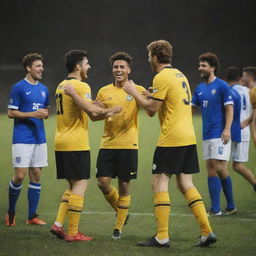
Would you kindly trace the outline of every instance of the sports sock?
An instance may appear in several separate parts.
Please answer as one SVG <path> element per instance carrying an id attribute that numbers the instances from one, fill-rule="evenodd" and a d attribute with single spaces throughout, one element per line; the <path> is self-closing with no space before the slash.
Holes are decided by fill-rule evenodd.
<path id="1" fill-rule="evenodd" d="M 104 194 L 105 198 L 109 204 L 113 207 L 113 208 L 117 213 L 117 204 L 119 196 L 118 192 L 116 188 L 112 186 L 112 189 L 110 193 L 108 194 Z"/>
<path id="2" fill-rule="evenodd" d="M 116 224 L 115 229 L 117 229 L 121 231 L 127 216 L 130 203 L 131 197 L 130 195 L 126 196 L 119 196 L 119 198 L 117 204 L 117 213 Z"/>
<path id="3" fill-rule="evenodd" d="M 28 219 L 33 219 L 35 216 L 39 201 L 40 197 L 41 185 L 42 184 L 30 182 L 28 188 L 28 190 L 27 194 L 29 210 L 28 215 Z"/>
<path id="4" fill-rule="evenodd" d="M 68 214 L 68 235 L 76 235 L 78 232 L 78 228 L 81 214 L 84 202 L 84 197 L 72 194 L 71 194 L 69 198 L 68 207 L 69 205 Z"/>
<path id="5" fill-rule="evenodd" d="M 223 179 L 221 179 L 221 184 L 224 194 L 226 198 L 227 204 L 227 209 L 234 209 L 235 207 L 233 199 L 232 184 L 231 178 L 229 175 L 227 178 Z"/>
<path id="6" fill-rule="evenodd" d="M 221 183 L 219 177 L 215 176 L 211 177 L 208 177 L 208 187 L 211 200 L 212 205 L 211 206 L 211 210 L 215 213 L 219 212 L 221 209 L 220 205 L 220 201 Z"/>
<path id="7" fill-rule="evenodd" d="M 22 187 L 22 184 L 16 184 L 12 181 L 10 181 L 9 186 L 9 206 L 8 213 L 14 213 L 15 215 L 15 210 L 17 201 L 19 197 L 20 192 Z"/>
<path id="8" fill-rule="evenodd" d="M 188 205 L 199 224 L 200 226 L 201 232 L 203 236 L 207 236 L 212 230 L 209 223 L 205 208 L 204 204 L 202 200 L 201 196 L 195 187 L 190 189 L 184 194 L 184 195 L 187 201 Z"/>
<path id="9" fill-rule="evenodd" d="M 170 206 L 170 202 L 169 193 L 167 192 L 159 192 L 154 194 L 154 202 L 155 214 L 157 225 L 157 232 L 156 236 L 158 240 L 160 240 L 169 239 L 168 228 L 169 230 L 169 219 L 171 207 Z"/>
<path id="10" fill-rule="evenodd" d="M 69 204 L 69 198 L 71 194 L 71 190 L 67 189 L 63 194 L 61 199 L 61 203 L 60 203 L 56 219 L 55 223 L 56 221 L 60 226 L 60 224 L 63 225 L 65 220 L 65 218 L 68 212 L 69 207 L 68 202 Z"/>

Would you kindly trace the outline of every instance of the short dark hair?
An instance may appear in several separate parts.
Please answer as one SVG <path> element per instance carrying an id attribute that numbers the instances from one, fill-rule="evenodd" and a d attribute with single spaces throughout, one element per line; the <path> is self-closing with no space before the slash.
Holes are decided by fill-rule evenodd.
<path id="1" fill-rule="evenodd" d="M 41 54 L 35 53 L 30 53 L 28 54 L 23 57 L 21 62 L 26 72 L 27 72 L 27 68 L 28 66 L 32 66 L 32 63 L 35 61 L 39 60 L 43 61 L 43 58 Z"/>
<path id="2" fill-rule="evenodd" d="M 243 72 L 246 72 L 253 77 L 253 80 L 256 81 L 256 67 L 254 66 L 247 66 L 249 67 L 244 67 L 243 70 Z"/>
<path id="3" fill-rule="evenodd" d="M 225 80 L 228 82 L 235 81 L 239 81 L 241 79 L 242 75 L 242 70 L 235 66 L 230 66 L 225 69 Z"/>
<path id="4" fill-rule="evenodd" d="M 159 62 L 164 64 L 171 63 L 171 62 L 173 54 L 172 48 L 174 47 L 167 41 L 165 40 L 159 40 L 155 41 L 152 41 L 147 47 L 147 49 L 150 53 L 151 51 L 151 57 L 156 56 Z"/>
<path id="5" fill-rule="evenodd" d="M 109 60 L 111 64 L 112 67 L 114 62 L 114 61 L 119 60 L 123 60 L 127 62 L 130 68 L 132 65 L 132 61 L 133 59 L 128 53 L 124 52 L 118 52 L 114 54 L 110 57 L 110 59 Z"/>
<path id="6" fill-rule="evenodd" d="M 71 50 L 65 54 L 65 65 L 69 73 L 74 71 L 75 68 L 77 64 L 80 64 L 83 60 L 85 56 L 87 59 L 87 52 L 83 50 Z"/>
<path id="7" fill-rule="evenodd" d="M 199 56 L 199 61 L 204 61 L 208 62 L 211 67 L 215 67 L 214 74 L 216 75 L 220 67 L 220 63 L 218 57 L 217 58 L 216 54 L 209 52 L 202 54 Z"/>

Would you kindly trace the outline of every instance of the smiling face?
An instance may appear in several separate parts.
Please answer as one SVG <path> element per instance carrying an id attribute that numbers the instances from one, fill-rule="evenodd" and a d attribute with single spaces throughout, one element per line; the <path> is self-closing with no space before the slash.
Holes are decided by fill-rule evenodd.
<path id="1" fill-rule="evenodd" d="M 198 69 L 200 73 L 200 76 L 203 80 L 208 81 L 209 77 L 213 75 L 214 75 L 214 73 L 215 67 L 211 67 L 209 63 L 206 61 L 201 61 L 200 60 Z"/>
<path id="2" fill-rule="evenodd" d="M 31 65 L 26 67 L 27 71 L 33 79 L 34 80 L 36 81 L 42 79 L 43 70 L 44 70 L 42 61 L 40 60 L 37 60 L 33 61 Z"/>
<path id="3" fill-rule="evenodd" d="M 78 64 L 77 65 L 78 70 L 80 71 L 80 75 L 82 79 L 83 80 L 84 80 L 88 77 L 87 74 L 88 70 L 92 67 L 89 64 L 89 62 L 87 58 L 85 56 L 82 61 Z"/>
<path id="4" fill-rule="evenodd" d="M 129 64 L 124 60 L 116 60 L 113 62 L 112 71 L 113 75 L 117 84 L 122 84 L 128 81 L 129 73 L 130 75 L 131 71 Z"/>

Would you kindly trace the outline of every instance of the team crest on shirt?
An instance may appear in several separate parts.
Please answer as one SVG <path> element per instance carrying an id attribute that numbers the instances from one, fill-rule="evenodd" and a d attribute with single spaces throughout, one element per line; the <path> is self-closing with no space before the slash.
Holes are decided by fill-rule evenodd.
<path id="1" fill-rule="evenodd" d="M 126 101 L 130 101 L 129 102 L 133 100 L 133 97 L 131 95 L 127 95 L 126 99 L 128 100 Z"/>
<path id="2" fill-rule="evenodd" d="M 211 93 L 213 94 L 211 95 L 215 95 L 216 93 L 216 89 L 212 89 Z"/>
<path id="3" fill-rule="evenodd" d="M 91 100 L 92 98 L 90 93 L 86 93 L 85 96 L 85 98 Z"/>
<path id="4" fill-rule="evenodd" d="M 43 96 L 45 99 L 46 95 L 45 91 L 41 91 L 42 98 Z"/>
<path id="5" fill-rule="evenodd" d="M 221 155 L 222 155 L 224 150 L 223 151 L 224 148 L 223 147 L 219 147 L 218 149 L 218 153 Z"/>
<path id="6" fill-rule="evenodd" d="M 16 163 L 19 163 L 17 164 L 21 163 L 21 157 L 16 157 Z"/>

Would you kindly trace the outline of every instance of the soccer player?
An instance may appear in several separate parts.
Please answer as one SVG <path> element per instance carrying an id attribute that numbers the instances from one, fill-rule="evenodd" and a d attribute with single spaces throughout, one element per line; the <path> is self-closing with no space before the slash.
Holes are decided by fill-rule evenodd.
<path id="1" fill-rule="evenodd" d="M 231 129 L 232 140 L 231 151 L 231 158 L 233 161 L 233 169 L 238 173 L 244 177 L 253 187 L 256 192 L 256 178 L 252 172 L 243 163 L 248 161 L 249 148 L 250 138 L 250 132 L 249 125 L 252 120 L 252 109 L 250 101 L 249 93 L 249 89 L 245 86 L 243 86 L 239 83 L 242 77 L 242 73 L 240 69 L 236 67 L 227 67 L 225 74 L 225 79 L 232 89 L 233 95 L 232 95 L 234 102 L 234 118 Z M 241 143 L 239 139 L 233 138 L 233 134 L 241 134 Z M 240 115 L 237 116 L 238 112 L 235 108 L 240 105 L 239 111 Z M 235 101 L 238 98 L 236 94 L 238 94 L 240 102 L 236 103 Z M 237 127 L 236 129 L 232 128 L 236 125 Z M 239 124 L 235 124 L 236 121 Z"/>
<path id="2" fill-rule="evenodd" d="M 16 203 L 19 197 L 22 186 L 22 184 L 27 172 L 28 172 L 30 181 L 28 187 L 27 195 L 28 201 L 28 217 L 27 224 L 44 225 L 47 223 L 39 218 L 36 212 L 39 201 L 41 188 L 40 179 L 42 167 L 48 166 L 46 140 L 43 119 L 48 118 L 49 96 L 47 87 L 38 80 L 42 79 L 43 69 L 43 58 L 40 54 L 34 53 L 30 53 L 23 57 L 22 64 L 26 72 L 26 77 L 14 85 L 11 90 L 8 108 L 8 117 L 14 119 L 14 124 L 12 144 L 12 161 L 15 172 L 13 178 L 9 184 L 9 206 L 8 213 L 5 218 L 5 222 L 7 226 L 16 226 L 15 213 Z"/>
<path id="3" fill-rule="evenodd" d="M 256 67 L 250 66 L 248 67 L 244 67 L 243 70 L 243 80 L 245 84 L 245 85 L 250 91 L 250 95 L 253 95 L 255 94 L 256 80 Z M 252 105 L 253 109 L 253 119 L 250 129 L 251 127 L 251 135 L 253 139 L 255 146 L 256 144 L 256 115 L 255 104 L 254 106 L 255 102 L 252 96 L 251 101 Z"/>
<path id="4" fill-rule="evenodd" d="M 233 118 L 233 102 L 230 88 L 226 82 L 216 77 L 219 66 L 219 61 L 216 55 L 208 52 L 199 56 L 199 68 L 200 76 L 203 81 L 196 88 L 192 100 L 192 107 L 201 107 L 203 126 L 203 157 L 206 162 L 206 166 L 208 173 L 208 187 L 211 200 L 211 207 L 208 212 L 209 215 L 219 216 L 223 215 L 220 205 L 220 193 L 222 188 L 226 197 L 227 205 L 225 212 L 228 215 L 236 213 L 232 190 L 232 182 L 227 169 L 227 161 L 229 160 L 231 147 L 231 126 Z"/>
<path id="5" fill-rule="evenodd" d="M 147 112 L 151 117 L 158 111 L 161 128 L 161 132 L 154 155 L 152 171 L 153 172 L 152 185 L 154 196 L 154 202 L 155 214 L 157 225 L 157 231 L 155 235 L 147 240 L 138 244 L 139 246 L 154 247 L 170 247 L 168 228 L 169 224 L 170 208 L 171 210 L 168 188 L 169 181 L 172 175 L 176 175 L 177 187 L 184 196 L 189 207 L 200 225 L 201 233 L 197 246 L 207 246 L 217 241 L 217 239 L 210 226 L 203 201 L 192 180 L 192 174 L 199 172 L 199 168 L 194 130 L 192 122 L 192 115 L 190 103 L 191 98 L 191 94 L 188 80 L 183 73 L 171 66 L 172 52 L 172 46 L 168 41 L 162 40 L 158 40 L 150 43 L 147 47 L 149 60 L 153 71 L 157 73 L 153 80 L 152 94 L 148 99 L 144 99 L 138 92 L 135 85 L 132 81 L 127 82 L 124 88 L 126 92 L 133 96 L 136 100 Z"/>
<path id="6" fill-rule="evenodd" d="M 87 73 L 90 68 L 86 52 L 81 50 L 71 50 L 65 54 L 65 64 L 69 74 L 67 78 L 58 85 L 55 96 L 57 108 L 57 127 L 55 135 L 55 154 L 57 173 L 57 179 L 66 179 L 68 183 L 68 188 L 63 194 L 56 219 L 55 223 L 51 226 L 51 232 L 59 238 L 64 239 L 68 242 L 83 241 L 89 241 L 94 239 L 81 233 L 78 229 L 80 218 L 84 203 L 84 194 L 87 188 L 87 183 L 90 176 L 90 156 L 88 134 L 88 115 L 93 118 L 96 117 L 104 118 L 109 117 L 121 111 L 119 106 L 110 109 L 99 107 L 91 102 L 91 90 L 89 85 L 82 81 L 87 78 Z M 63 227 L 66 215 L 68 215 L 68 231 L 66 235 Z"/>
<path id="7" fill-rule="evenodd" d="M 139 106 L 134 98 L 123 90 L 124 85 L 127 83 L 131 71 L 132 59 L 130 55 L 124 52 L 118 52 L 110 57 L 110 61 L 114 78 L 114 82 L 101 88 L 98 93 L 96 100 L 108 107 L 112 107 L 118 105 L 122 106 L 122 113 L 113 117 L 109 118 L 105 120 L 104 133 L 101 140 L 101 144 L 97 162 L 97 171 L 98 185 L 105 197 L 107 201 L 117 213 L 116 222 L 112 237 L 114 239 L 119 239 L 121 236 L 122 228 L 128 217 L 128 210 L 131 199 L 129 188 L 131 179 L 136 179 L 137 175 L 138 149 L 138 124 L 137 117 L 139 109 Z M 111 184 L 111 179 L 118 177 L 118 190 L 113 186 Z M 146 90 L 141 86 L 136 86 L 138 93 L 146 92 Z"/>

